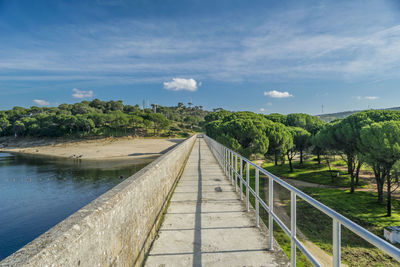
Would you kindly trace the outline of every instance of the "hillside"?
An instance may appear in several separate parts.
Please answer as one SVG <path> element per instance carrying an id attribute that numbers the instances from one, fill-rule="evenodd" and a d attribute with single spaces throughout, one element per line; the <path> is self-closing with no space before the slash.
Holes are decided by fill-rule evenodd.
<path id="1" fill-rule="evenodd" d="M 364 111 L 366 110 L 357 110 L 353 111 L 348 111 L 333 113 L 328 114 L 324 114 L 316 115 L 318 118 L 326 122 L 328 122 L 332 121 L 336 119 L 342 119 L 350 115 L 359 112 Z M 373 109 L 376 110 L 400 110 L 400 107 L 391 107 L 393 108 L 379 109 Z"/>

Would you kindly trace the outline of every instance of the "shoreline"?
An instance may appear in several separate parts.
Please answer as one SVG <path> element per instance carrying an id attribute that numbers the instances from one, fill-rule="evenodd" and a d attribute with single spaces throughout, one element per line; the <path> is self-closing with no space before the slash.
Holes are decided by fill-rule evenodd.
<path id="1" fill-rule="evenodd" d="M 134 160 L 139 163 L 145 163 L 151 161 L 165 153 L 185 139 L 138 138 L 124 137 L 119 138 L 108 138 L 81 140 L 63 140 L 45 139 L 41 140 L 28 138 L 15 140 L 9 139 L 3 139 L 0 143 L 4 147 L 0 148 L 0 152 L 31 157 L 38 157 L 51 158 L 60 160 L 67 159 L 72 161 L 76 160 L 93 161 L 129 161 Z"/>

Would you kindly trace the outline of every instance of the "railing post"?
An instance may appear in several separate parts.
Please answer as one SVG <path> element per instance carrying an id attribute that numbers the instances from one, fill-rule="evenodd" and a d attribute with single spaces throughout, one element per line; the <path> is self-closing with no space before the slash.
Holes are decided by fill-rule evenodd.
<path id="1" fill-rule="evenodd" d="M 249 211 L 250 207 L 249 209 L 250 204 L 249 197 L 250 178 L 250 166 L 249 162 L 247 162 L 246 171 L 246 184 L 247 182 L 246 191 L 246 199 L 247 211 Z"/>
<path id="2" fill-rule="evenodd" d="M 274 209 L 273 208 L 274 204 L 273 203 L 273 178 L 271 177 L 269 177 L 269 203 L 268 201 L 270 211 L 269 214 L 269 220 L 268 218 L 269 224 L 269 236 L 270 246 L 270 250 L 271 250 L 275 249 L 273 247 L 273 219 L 272 214 Z"/>
<path id="3" fill-rule="evenodd" d="M 229 150 L 225 153 L 227 153 L 226 157 L 227 157 L 226 169 L 228 173 L 229 180 L 232 180 L 231 175 L 231 167 L 230 169 L 231 163 L 231 154 L 230 154 L 231 152 Z"/>
<path id="4" fill-rule="evenodd" d="M 224 171 L 225 175 L 227 175 L 226 168 L 226 159 L 227 161 L 226 153 L 226 149 L 224 146 L 223 150 L 224 148 Z"/>
<path id="5" fill-rule="evenodd" d="M 242 184 L 243 174 L 242 159 L 240 156 L 240 199 L 243 200 L 243 182 Z"/>
<path id="6" fill-rule="evenodd" d="M 336 267 L 340 267 L 341 265 L 341 224 L 338 220 L 334 219 L 333 220 L 333 266 Z"/>
<path id="7" fill-rule="evenodd" d="M 258 198 L 257 198 L 259 195 L 259 170 L 260 169 L 256 168 L 255 173 L 255 184 L 256 196 L 258 196 L 255 198 L 256 214 L 256 226 L 259 227 L 259 219 L 260 221 L 259 214 L 259 202 Z"/>
<path id="8" fill-rule="evenodd" d="M 296 196 L 295 192 L 292 191 L 291 194 L 291 266 L 296 266 L 296 244 L 294 238 L 295 240 L 296 234 Z"/>
<path id="9" fill-rule="evenodd" d="M 221 165 L 223 165 L 223 163 L 225 160 L 224 154 L 225 152 L 225 148 L 222 146 L 218 147 L 220 148 L 221 162 L 222 160 Z"/>
<path id="10" fill-rule="evenodd" d="M 228 152 L 226 148 L 225 149 L 225 164 L 226 162 L 225 167 L 225 172 L 228 178 L 229 178 L 228 169 Z"/>
<path id="11" fill-rule="evenodd" d="M 223 166 L 224 171 L 225 176 L 227 174 L 226 171 L 226 150 L 223 146 L 224 157 L 224 161 L 223 159 L 224 166 L 223 164 L 224 168 Z"/>
<path id="12" fill-rule="evenodd" d="M 234 158 L 233 151 L 229 152 L 231 153 L 231 165 L 230 172 L 231 170 L 232 183 L 233 185 L 234 177 L 234 172 L 233 167 L 234 169 L 234 164 L 233 160 Z"/>
<path id="13" fill-rule="evenodd" d="M 228 172 L 229 168 L 228 167 L 229 158 L 228 154 L 229 156 L 228 151 L 225 147 L 226 155 L 226 167 L 225 165 L 226 169 L 226 174 L 228 177 L 229 179 L 229 173 Z"/>
<path id="14" fill-rule="evenodd" d="M 237 177 L 238 179 L 237 172 L 237 156 L 235 153 L 235 168 L 234 166 L 235 170 L 235 191 L 237 191 Z"/>

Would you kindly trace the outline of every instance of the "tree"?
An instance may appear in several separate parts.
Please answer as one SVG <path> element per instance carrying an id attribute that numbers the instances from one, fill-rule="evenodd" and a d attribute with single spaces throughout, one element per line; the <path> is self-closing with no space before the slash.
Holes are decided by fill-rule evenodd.
<path id="1" fill-rule="evenodd" d="M 307 131 L 299 127 L 291 127 L 290 130 L 293 137 L 293 140 L 294 148 L 299 152 L 300 156 L 300 164 L 303 164 L 303 158 L 304 152 L 311 144 L 311 134 Z"/>
<path id="2" fill-rule="evenodd" d="M 76 122 L 77 128 L 82 130 L 83 131 L 87 133 L 85 134 L 89 134 L 90 132 L 95 126 L 94 122 L 91 119 L 84 115 L 79 114 L 79 115 L 76 116 Z"/>
<path id="3" fill-rule="evenodd" d="M 284 125 L 280 123 L 268 123 L 266 129 L 266 134 L 268 138 L 269 142 L 269 146 L 268 153 L 274 155 L 274 159 L 275 165 L 276 167 L 278 164 L 278 160 L 279 156 L 285 153 L 291 148 L 293 147 L 293 139 L 291 134 L 285 125 Z"/>
<path id="4" fill-rule="evenodd" d="M 332 126 L 331 124 L 327 124 L 314 136 L 312 136 L 311 141 L 315 149 L 316 149 L 323 155 L 326 162 L 328 166 L 331 178 L 332 184 L 334 181 L 334 176 L 332 172 L 330 158 L 334 154 L 335 148 L 332 142 L 331 143 L 331 138 L 330 136 L 332 131 L 330 127 Z"/>
<path id="5" fill-rule="evenodd" d="M 67 104 L 61 104 L 57 107 L 61 110 L 66 111 L 71 111 L 71 105 Z"/>
<path id="6" fill-rule="evenodd" d="M 106 102 L 106 109 L 111 112 L 112 111 L 123 111 L 124 106 L 121 100 L 117 100 L 119 101 L 112 101 Z"/>
<path id="7" fill-rule="evenodd" d="M 125 113 L 129 113 L 138 112 L 140 111 L 140 108 L 138 104 L 134 105 L 136 106 L 129 105 L 125 105 L 123 108 L 123 112 Z"/>
<path id="8" fill-rule="evenodd" d="M 297 127 L 287 127 L 288 132 L 289 131 L 291 139 L 292 139 L 292 145 L 287 147 L 286 154 L 287 158 L 288 158 L 290 170 L 292 172 L 294 171 L 292 162 L 297 153 L 296 146 L 294 143 L 294 137 L 298 131 L 297 132 Z"/>
<path id="9" fill-rule="evenodd" d="M 311 133 L 313 135 L 314 135 L 321 129 L 324 124 L 324 122 L 317 118 L 317 117 L 306 114 L 300 113 L 295 113 L 287 115 L 286 120 L 286 125 L 290 126 L 299 127 L 304 129 Z"/>
<path id="10" fill-rule="evenodd" d="M 363 127 L 372 123 L 393 120 L 400 120 L 400 112 L 396 111 L 390 111 L 375 110 L 371 111 L 368 111 L 356 113 L 349 116 L 342 120 L 339 120 L 331 123 L 330 134 L 326 136 L 328 137 L 332 147 L 344 154 L 343 159 L 346 161 L 348 172 L 351 178 L 351 187 L 350 191 L 352 194 L 355 190 L 355 185 L 358 184 L 359 171 L 362 164 L 362 156 L 360 153 L 360 132 Z"/>
<path id="11" fill-rule="evenodd" d="M 73 104 L 72 109 L 71 111 L 73 115 L 82 114 L 87 114 L 94 111 L 93 108 L 86 104 L 82 102 L 80 103 Z"/>
<path id="12" fill-rule="evenodd" d="M 6 114 L 4 112 L 0 112 L 0 135 L 5 135 L 7 134 L 7 130 L 10 126 L 11 125 L 8 119 Z"/>
<path id="13" fill-rule="evenodd" d="M 193 129 L 193 126 L 197 124 L 199 124 L 199 123 L 201 120 L 201 118 L 197 116 L 187 116 L 184 120 L 185 122 L 189 124 L 191 129 Z"/>
<path id="14" fill-rule="evenodd" d="M 100 100 L 96 98 L 97 99 L 92 100 L 89 105 L 91 107 L 95 108 L 99 110 L 104 111 L 106 107 L 106 102 Z"/>
<path id="15" fill-rule="evenodd" d="M 72 115 L 69 115 L 61 114 L 56 116 L 56 121 L 60 126 L 60 130 L 65 134 L 72 134 L 73 131 L 79 132 L 79 128 L 77 126 L 77 117 Z"/>
<path id="16" fill-rule="evenodd" d="M 207 123 L 218 120 L 222 120 L 223 119 L 229 115 L 231 114 L 231 113 L 225 110 L 220 110 L 222 111 L 214 112 L 210 113 L 205 116 L 204 118 L 206 122 Z"/>
<path id="17" fill-rule="evenodd" d="M 139 116 L 135 115 L 129 115 L 129 123 L 134 125 L 134 135 L 137 136 L 137 132 L 139 123 L 142 123 L 143 122 L 143 118 Z"/>
<path id="18" fill-rule="evenodd" d="M 25 126 L 23 122 L 18 120 L 18 121 L 15 122 L 13 127 L 15 135 L 17 136 L 22 135 L 25 130 Z"/>
<path id="19" fill-rule="evenodd" d="M 274 122 L 278 122 L 283 124 L 286 125 L 287 123 L 287 117 L 288 116 L 277 113 L 272 113 L 268 115 L 265 115 L 266 118 Z"/>
<path id="20" fill-rule="evenodd" d="M 115 130 L 116 136 L 119 128 L 120 129 L 123 128 L 125 133 L 126 133 L 126 126 L 127 126 L 129 121 L 128 116 L 124 113 L 120 111 L 115 111 L 108 114 L 110 115 L 109 120 L 111 128 Z"/>
<path id="21" fill-rule="evenodd" d="M 331 127 L 325 128 L 330 131 L 325 135 L 331 147 L 335 147 L 336 151 L 340 151 L 344 154 L 343 159 L 346 161 L 348 172 L 350 175 L 351 181 L 351 185 L 350 192 L 354 194 L 355 188 L 355 184 L 356 170 L 357 170 L 356 166 L 361 164 L 359 160 L 358 151 L 358 143 L 359 132 L 361 128 L 360 121 L 348 117 L 346 120 L 342 120 L 331 124 Z"/>
<path id="22" fill-rule="evenodd" d="M 21 117 L 21 122 L 24 124 L 25 128 L 25 135 L 36 136 L 37 136 L 40 130 L 40 128 L 37 122 L 37 119 L 32 117 L 23 117 L 22 119 Z"/>
<path id="23" fill-rule="evenodd" d="M 218 126 L 214 134 L 217 140 L 228 147 L 237 151 L 245 157 L 249 157 L 255 153 L 260 153 L 265 154 L 268 150 L 269 141 L 266 135 L 266 126 L 273 122 L 266 120 L 263 116 L 248 112 L 237 112 L 225 117 L 222 122 L 216 121 L 212 125 Z"/>
<path id="24" fill-rule="evenodd" d="M 166 119 L 164 115 L 159 113 L 150 113 L 148 116 L 149 120 L 153 122 L 154 135 L 156 135 L 156 130 L 157 132 L 161 129 L 166 129 L 169 127 L 170 123 L 170 121 Z"/>
<path id="25" fill-rule="evenodd" d="M 360 132 L 361 142 L 360 146 L 366 161 L 373 168 L 378 188 L 378 200 L 381 204 L 383 201 L 383 187 L 386 179 L 387 185 L 387 216 L 391 216 L 391 188 L 392 184 L 391 171 L 393 166 L 400 158 L 400 121 L 386 121 L 384 122 L 375 123 L 363 127 Z"/>
<path id="26" fill-rule="evenodd" d="M 205 126 L 206 134 L 212 138 L 217 139 L 217 138 L 221 133 L 220 126 L 221 128 L 222 120 L 214 120 L 205 124 Z"/>

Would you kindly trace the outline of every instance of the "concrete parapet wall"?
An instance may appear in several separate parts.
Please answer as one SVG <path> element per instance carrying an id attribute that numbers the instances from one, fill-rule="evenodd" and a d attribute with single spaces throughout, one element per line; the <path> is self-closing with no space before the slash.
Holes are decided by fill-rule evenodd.
<path id="1" fill-rule="evenodd" d="M 42 235 L 4 260 L 0 262 L 0 266 L 127 266 L 140 265 L 156 233 L 157 226 L 170 193 L 196 140 L 195 135 L 151 163 L 140 171 L 119 184 L 58 224 Z"/>

